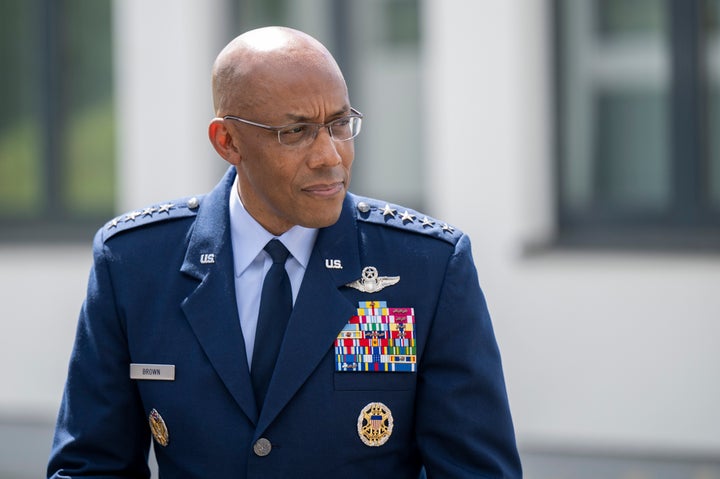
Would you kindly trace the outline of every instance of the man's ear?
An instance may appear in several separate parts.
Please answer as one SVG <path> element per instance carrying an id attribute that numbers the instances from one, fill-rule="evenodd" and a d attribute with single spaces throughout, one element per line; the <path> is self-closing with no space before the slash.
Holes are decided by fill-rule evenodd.
<path id="1" fill-rule="evenodd" d="M 232 165 L 237 166 L 240 160 L 240 156 L 238 148 L 233 137 L 225 124 L 225 120 L 221 118 L 214 118 L 210 123 L 208 130 L 209 139 L 215 149 L 222 158 Z"/>

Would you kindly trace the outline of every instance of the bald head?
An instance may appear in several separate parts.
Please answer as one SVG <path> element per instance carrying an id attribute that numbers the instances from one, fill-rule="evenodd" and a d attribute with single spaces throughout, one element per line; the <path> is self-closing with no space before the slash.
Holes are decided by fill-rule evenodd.
<path id="1" fill-rule="evenodd" d="M 308 81 L 312 75 L 333 76 L 344 83 L 341 71 L 331 54 L 318 40 L 303 32 L 285 27 L 264 27 L 244 33 L 233 40 L 221 51 L 214 63 L 212 74 L 212 86 L 214 107 L 216 116 L 234 114 L 261 104 L 274 94 L 273 88 L 292 88 L 294 83 Z"/>

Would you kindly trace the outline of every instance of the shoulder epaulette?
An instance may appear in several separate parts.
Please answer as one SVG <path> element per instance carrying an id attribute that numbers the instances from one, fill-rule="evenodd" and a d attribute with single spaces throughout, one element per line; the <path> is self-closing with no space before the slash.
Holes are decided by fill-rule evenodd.
<path id="1" fill-rule="evenodd" d="M 454 245 L 463 234 L 460 230 L 448 224 L 408 208 L 383 202 L 369 198 L 353 197 L 355 207 L 358 213 L 358 219 L 365 222 L 379 224 L 444 240 Z"/>
<path id="2" fill-rule="evenodd" d="M 102 227 L 103 237 L 103 242 L 107 240 L 118 233 L 149 224 L 196 215 L 201 202 L 202 196 L 193 196 L 169 202 L 154 205 L 141 209 L 128 212 L 118 216 L 108 222 Z"/>

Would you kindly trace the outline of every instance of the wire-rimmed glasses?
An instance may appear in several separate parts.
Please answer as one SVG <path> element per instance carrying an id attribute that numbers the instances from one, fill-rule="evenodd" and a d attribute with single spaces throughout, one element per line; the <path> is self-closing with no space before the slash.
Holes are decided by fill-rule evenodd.
<path id="1" fill-rule="evenodd" d="M 253 126 L 276 132 L 279 143 L 283 145 L 296 147 L 308 145 L 316 138 L 320 128 L 327 128 L 331 138 L 337 142 L 347 141 L 356 137 L 360 132 L 363 118 L 363 114 L 352 107 L 350 114 L 330 121 L 326 123 L 318 123 L 302 122 L 289 124 L 281 126 L 275 126 L 267 125 L 255 122 L 232 115 L 226 115 L 222 119 L 229 119 Z"/>

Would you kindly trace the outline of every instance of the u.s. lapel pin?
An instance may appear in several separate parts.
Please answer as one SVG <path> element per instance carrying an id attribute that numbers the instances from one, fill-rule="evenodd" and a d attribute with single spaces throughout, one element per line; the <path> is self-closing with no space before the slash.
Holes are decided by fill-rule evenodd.
<path id="1" fill-rule="evenodd" d="M 328 269 L 343 269 L 342 263 L 340 259 L 334 259 L 326 258 L 325 261 L 325 267 Z"/>
<path id="2" fill-rule="evenodd" d="M 400 278 L 399 276 L 379 276 L 377 268 L 370 266 L 363 268 L 361 278 L 355 281 L 346 284 L 347 287 L 350 287 L 366 293 L 374 293 L 380 291 L 386 287 L 393 285 L 399 282 Z"/>

